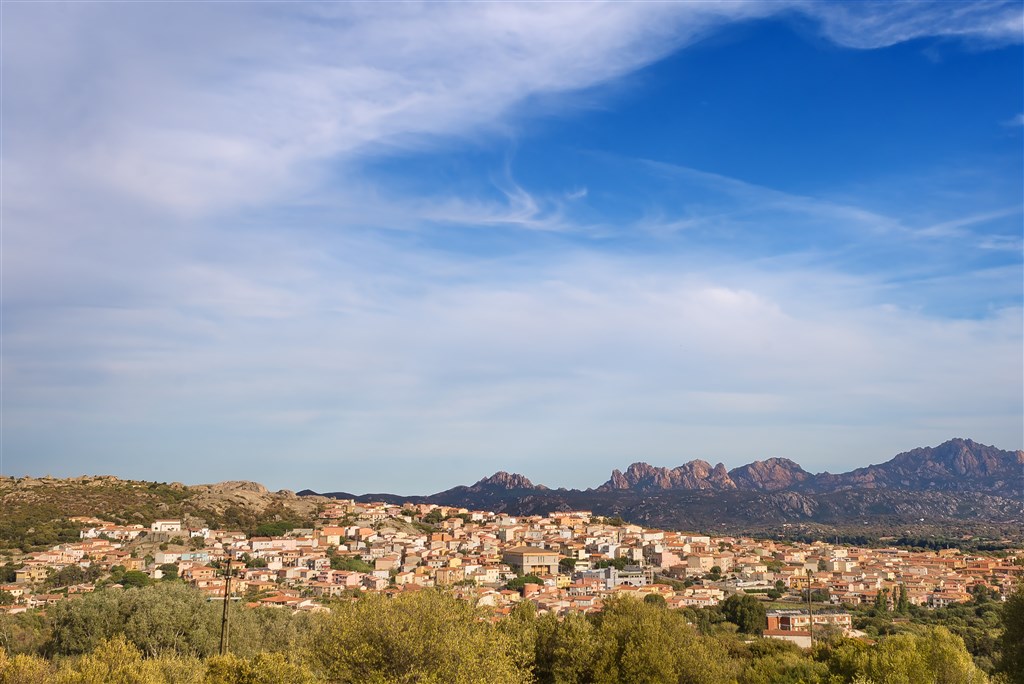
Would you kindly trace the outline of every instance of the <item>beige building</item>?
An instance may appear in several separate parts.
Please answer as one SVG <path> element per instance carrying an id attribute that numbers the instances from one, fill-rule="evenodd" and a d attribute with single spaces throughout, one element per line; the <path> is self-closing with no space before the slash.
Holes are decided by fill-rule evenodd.
<path id="1" fill-rule="evenodd" d="M 525 574 L 545 574 L 556 575 L 558 572 L 559 554 L 539 547 L 517 546 L 503 551 L 502 560 L 516 570 Z"/>

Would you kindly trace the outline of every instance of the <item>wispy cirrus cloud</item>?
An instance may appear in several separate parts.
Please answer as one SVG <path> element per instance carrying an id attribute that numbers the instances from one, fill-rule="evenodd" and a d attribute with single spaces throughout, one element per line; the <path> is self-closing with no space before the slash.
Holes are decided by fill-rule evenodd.
<path id="1" fill-rule="evenodd" d="M 826 36 L 843 45 L 870 49 L 930 35 L 1020 42 L 1022 10 L 1017 3 L 740 3 L 401 4 L 381 13 L 362 5 L 205 5 L 188 8 L 145 3 L 123 12 L 111 5 L 26 5 L 9 7 L 5 48 L 4 72 L 8 97 L 5 120 L 21 134 L 4 151 L 14 173 L 30 173 L 33 184 L 66 173 L 86 187 L 106 187 L 175 211 L 192 213 L 300 196 L 325 179 L 323 165 L 350 162 L 360 155 L 427 145 L 437 136 L 464 136 L 504 127 L 514 106 L 530 96 L 583 89 L 626 74 L 698 39 L 721 25 L 786 12 L 816 18 Z M 75 155 L 61 154 L 71 144 Z"/>
<path id="2" fill-rule="evenodd" d="M 103 5 L 11 8 L 7 24 L 21 29 L 5 42 L 7 91 L 20 93 L 5 114 L 25 135 L 5 152 L 19 161 L 43 153 L 49 171 L 63 171 L 176 210 L 192 212 L 289 197 L 307 190 L 319 163 L 341 163 L 363 153 L 428 144 L 433 135 L 459 136 L 498 126 L 508 109 L 529 95 L 585 88 L 643 66 L 721 22 L 765 12 L 755 5 L 507 4 L 396 5 L 381 13 L 360 5 L 208 5 L 189 9 L 141 4 L 124 13 Z M 36 111 L 57 110 L 70 100 L 79 103 L 74 120 L 35 121 Z M 115 23 L 124 32 L 101 43 L 82 40 Z M 67 160 L 58 151 L 70 142 L 78 152 Z M 178 57 L 180 44 L 190 44 L 189 54 Z M 58 39 L 67 33 L 76 38 L 65 45 Z"/>
<path id="3" fill-rule="evenodd" d="M 880 48 L 920 38 L 941 37 L 964 39 L 986 45 L 1002 45 L 1020 43 L 1024 34 L 1024 10 L 1019 3 L 1002 1 L 949 3 L 941 1 L 907 2 L 886 2 L 882 0 L 867 0 L 863 2 L 845 3 L 806 2 L 797 5 L 797 10 L 820 21 L 822 32 L 830 39 L 841 45 L 862 49 Z"/>
<path id="4" fill-rule="evenodd" d="M 834 238 L 820 241 L 846 253 L 856 245 L 878 248 L 886 246 L 904 248 L 907 244 L 942 243 L 948 245 L 950 257 L 962 260 L 966 255 L 964 250 L 1005 248 L 1012 250 L 1020 241 L 1018 227 L 1024 204 L 959 214 L 937 222 L 928 222 L 919 217 L 894 215 L 842 198 L 802 195 L 680 165 L 649 160 L 606 157 L 603 162 L 625 165 L 672 190 L 670 194 L 677 202 L 671 207 L 661 206 L 637 219 L 630 227 L 662 236 L 683 232 L 717 238 L 743 238 L 757 242 L 762 254 L 785 253 L 793 248 L 786 239 L 789 234 L 802 235 L 800 245 L 808 245 L 807 233 Z M 1001 225 L 1000 233 L 976 232 L 992 224 Z M 774 249 L 763 241 L 767 239 L 780 243 Z"/>

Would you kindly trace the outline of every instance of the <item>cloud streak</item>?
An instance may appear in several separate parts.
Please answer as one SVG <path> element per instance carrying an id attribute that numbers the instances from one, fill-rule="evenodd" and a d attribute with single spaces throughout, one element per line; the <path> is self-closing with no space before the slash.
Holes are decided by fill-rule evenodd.
<path id="1" fill-rule="evenodd" d="M 107 188 L 185 214 L 264 203 L 307 193 L 311 183 L 324 182 L 325 165 L 352 163 L 361 156 L 428 145 L 438 136 L 463 136 L 504 127 L 515 106 L 530 96 L 581 90 L 624 75 L 700 38 L 723 24 L 787 12 L 816 19 L 827 37 L 847 47 L 876 48 L 929 35 L 1020 42 L 1021 8 L 1015 3 L 960 4 L 951 13 L 949 3 L 741 3 L 400 4 L 380 13 L 362 5 L 259 5 L 217 4 L 188 7 L 144 3 L 125 11 L 117 5 L 17 6 L 8 7 L 4 68 L 7 93 L 16 93 L 5 109 L 8 124 L 21 133 L 5 147 L 6 162 L 31 174 L 30 184 L 67 173 L 76 183 Z M 77 151 L 69 157 L 61 153 L 69 144 Z"/>
<path id="2" fill-rule="evenodd" d="M 1001 1 L 952 3 L 937 1 L 902 3 L 869 0 L 855 3 L 829 3 L 807 2 L 798 5 L 798 10 L 820 21 L 822 33 L 840 45 L 862 49 L 881 48 L 921 38 L 936 37 L 962 39 L 986 46 L 1020 43 L 1024 33 L 1024 12 L 1019 3 Z"/>

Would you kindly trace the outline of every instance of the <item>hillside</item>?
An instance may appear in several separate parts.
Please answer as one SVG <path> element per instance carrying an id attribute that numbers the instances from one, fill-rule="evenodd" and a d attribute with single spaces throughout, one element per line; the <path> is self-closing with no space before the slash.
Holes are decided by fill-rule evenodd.
<path id="1" fill-rule="evenodd" d="M 285 520 L 305 521 L 315 517 L 318 509 L 327 499 L 319 497 L 300 497 L 289 491 L 271 492 L 258 483 L 238 481 L 204 485 L 187 486 L 182 484 L 124 480 L 111 476 L 84 476 L 75 478 L 0 478 L 0 547 L 29 549 L 77 538 L 77 527 L 66 522 L 67 518 L 78 516 L 94 516 L 122 524 L 149 524 L 157 518 L 195 518 L 211 525 L 248 530 L 268 521 Z"/>

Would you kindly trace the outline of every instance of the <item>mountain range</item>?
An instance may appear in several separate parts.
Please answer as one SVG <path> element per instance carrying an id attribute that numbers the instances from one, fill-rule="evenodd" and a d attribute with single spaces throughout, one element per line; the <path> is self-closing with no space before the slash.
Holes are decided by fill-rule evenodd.
<path id="1" fill-rule="evenodd" d="M 812 474 L 790 459 L 773 458 L 744 465 L 727 471 L 721 463 L 713 467 L 706 461 L 694 460 L 675 468 L 660 468 L 641 462 L 631 464 L 624 473 L 614 469 L 609 480 L 595 491 L 631 490 L 635 491 L 692 490 L 742 490 L 775 491 L 797 489 L 806 492 L 822 492 L 858 488 L 894 488 L 915 491 L 980 491 L 1009 495 L 1020 493 L 1024 468 L 1024 451 L 1009 452 L 965 439 L 953 439 L 935 447 L 924 447 L 900 454 L 889 461 L 840 474 Z"/>
<path id="2" fill-rule="evenodd" d="M 770 458 L 727 470 L 722 463 L 713 466 L 705 460 L 692 460 L 672 469 L 641 462 L 632 463 L 625 471 L 614 470 L 608 480 L 594 489 L 554 489 L 535 484 L 522 475 L 500 472 L 470 484 L 419 498 L 382 494 L 358 496 L 336 491 L 326 496 L 372 500 L 426 502 L 526 515 L 584 508 L 602 515 L 618 515 L 635 522 L 679 529 L 727 529 L 734 532 L 761 532 L 818 526 L 829 532 L 866 528 L 893 534 L 925 534 L 938 530 L 968 534 L 1020 535 L 1024 518 L 1024 451 L 1007 451 L 958 437 L 935 447 L 923 447 L 899 454 L 886 462 L 841 473 L 810 473 L 789 458 Z M 316 494 L 308 489 L 298 494 Z"/>

